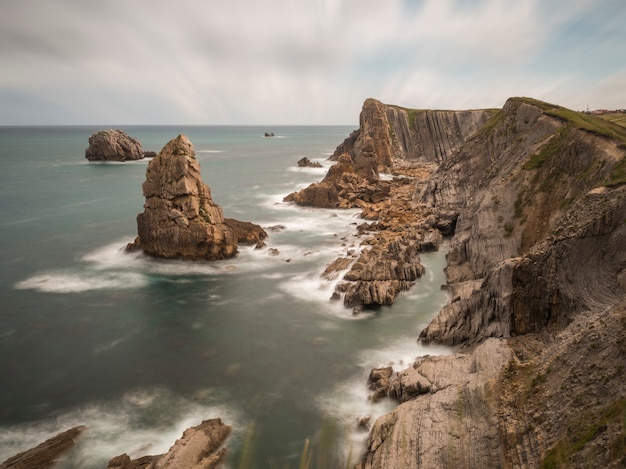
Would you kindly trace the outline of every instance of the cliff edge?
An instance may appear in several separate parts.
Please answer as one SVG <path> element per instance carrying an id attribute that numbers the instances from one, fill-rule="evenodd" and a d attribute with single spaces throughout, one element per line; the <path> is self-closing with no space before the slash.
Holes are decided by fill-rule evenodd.
<path id="1" fill-rule="evenodd" d="M 397 408 L 374 423 L 360 468 L 515 467 L 587 467 L 591 464 L 622 468 L 626 462 L 626 382 L 624 378 L 626 317 L 626 129 L 591 116 L 529 98 L 510 98 L 501 110 L 446 111 L 409 111 L 387 105 L 386 116 L 397 142 L 394 162 L 418 159 L 433 164 L 432 173 L 416 179 L 412 203 L 423 214 L 422 225 L 452 235 L 446 271 L 451 300 L 420 334 L 422 342 L 437 342 L 461 347 L 454 355 L 419 359 L 412 367 L 391 374 L 387 387 L 376 391 L 399 401 Z M 428 144 L 416 144 L 419 129 L 430 128 Z M 434 119 L 447 120 L 447 131 L 434 124 Z M 340 151 L 350 148 L 345 141 Z M 406 132 L 404 115 L 410 124 Z"/>

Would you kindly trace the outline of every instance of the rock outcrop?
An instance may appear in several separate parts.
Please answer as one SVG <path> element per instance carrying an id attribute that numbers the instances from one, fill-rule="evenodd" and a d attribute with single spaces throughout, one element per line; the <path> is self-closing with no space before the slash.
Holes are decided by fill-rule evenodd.
<path id="1" fill-rule="evenodd" d="M 176 469 L 180 468 L 191 469 L 216 469 L 220 467 L 226 455 L 226 448 L 221 447 L 231 432 L 231 427 L 223 423 L 220 418 L 204 421 L 200 424 L 185 431 L 180 439 L 165 454 L 156 456 L 146 456 L 133 460 L 125 454 L 112 458 L 109 462 L 107 469 Z"/>
<path id="2" fill-rule="evenodd" d="M 455 298 L 421 334 L 422 339 L 453 344 L 490 337 L 505 337 L 539 331 L 551 324 L 563 328 L 580 312 L 605 308 L 615 303 L 625 292 L 618 280 L 626 267 L 626 254 L 624 247 L 626 208 L 626 187 L 611 183 L 612 175 L 622 165 L 626 154 L 623 141 L 590 130 L 593 123 L 576 124 L 578 113 L 528 99 L 511 99 L 477 137 L 467 142 L 458 153 L 449 158 L 430 179 L 418 185 L 416 200 L 433 209 L 434 213 L 455 214 L 457 221 L 448 256 L 447 276 Z"/>
<path id="3" fill-rule="evenodd" d="M 12 457 L 0 464 L 0 469 L 45 469 L 53 467 L 62 455 L 75 445 L 75 441 L 85 430 L 86 426 L 77 426 L 59 434 L 49 439 L 35 447 Z"/>
<path id="4" fill-rule="evenodd" d="M 298 167 L 306 167 L 321 168 L 322 166 L 320 162 L 313 162 L 306 156 L 302 158 L 297 162 Z"/>
<path id="5" fill-rule="evenodd" d="M 156 257 L 198 260 L 217 260 L 232 257 L 237 253 L 238 240 L 248 243 L 255 243 L 266 237 L 266 233 L 257 225 L 224 219 L 221 207 L 212 200 L 210 189 L 202 180 L 193 145 L 185 135 L 180 135 L 165 145 L 157 157 L 150 161 L 146 174 L 146 180 L 143 184 L 143 193 L 146 199 L 143 212 L 137 216 L 138 236 L 128 249 L 142 249 L 145 253 Z"/>
<path id="6" fill-rule="evenodd" d="M 121 130 L 111 129 L 109 130 L 102 130 L 92 134 L 89 138 L 89 146 L 85 152 L 85 157 L 90 161 L 121 161 L 136 160 L 144 158 L 144 153 L 141 143 Z"/>
<path id="7" fill-rule="evenodd" d="M 438 111 L 410 109 L 382 103 L 373 99 L 367 99 L 364 104 L 360 117 L 360 127 L 341 143 L 330 159 L 337 160 L 342 153 L 348 153 L 355 161 L 362 151 L 365 137 L 371 137 L 374 142 L 374 151 L 376 155 L 379 170 L 393 171 L 394 160 L 414 161 L 440 163 L 457 151 L 461 145 L 482 128 L 489 118 L 495 114 L 497 110 Z"/>
<path id="8" fill-rule="evenodd" d="M 378 419 L 372 427 L 361 468 L 485 467 L 585 467 L 589 462 L 608 467 L 621 467 L 626 461 L 625 429 L 626 405 L 624 336 L 626 315 L 626 130 L 578 113 L 527 98 L 511 98 L 499 112 L 486 111 L 492 118 L 443 152 L 432 147 L 424 158 L 439 165 L 430 177 L 418 179 L 412 203 L 422 208 L 422 226 L 453 234 L 446 272 L 452 299 L 420 335 L 422 341 L 460 345 L 464 350 L 448 357 L 426 357 L 404 371 L 377 370 L 369 377 L 374 399 L 389 396 L 401 403 L 394 411 Z"/>

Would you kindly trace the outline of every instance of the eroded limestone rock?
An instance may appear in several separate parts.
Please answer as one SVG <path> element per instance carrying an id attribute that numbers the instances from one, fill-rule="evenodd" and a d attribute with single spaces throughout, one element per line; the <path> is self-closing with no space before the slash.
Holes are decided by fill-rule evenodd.
<path id="1" fill-rule="evenodd" d="M 177 469 L 181 468 L 190 469 L 216 469 L 220 467 L 226 455 L 226 448 L 222 447 L 226 439 L 231 434 L 231 427 L 223 423 L 220 418 L 204 421 L 200 424 L 185 430 L 182 436 L 165 454 L 156 456 L 146 456 L 133 460 L 125 454 L 112 458 L 109 462 L 107 469 Z"/>
<path id="2" fill-rule="evenodd" d="M 91 161 L 119 161 L 136 160 L 144 158 L 144 152 L 139 141 L 131 137 L 123 131 L 114 129 L 102 130 L 92 134 L 89 138 L 89 146 L 85 152 L 85 157 Z"/>
<path id="3" fill-rule="evenodd" d="M 165 145 L 157 157 L 150 161 L 146 174 L 146 180 L 143 184 L 143 193 L 146 199 L 143 212 L 137 216 L 138 236 L 133 244 L 129 245 L 129 249 L 140 248 L 147 254 L 157 257 L 199 260 L 217 260 L 232 257 L 237 253 L 238 242 L 253 244 L 259 243 L 267 235 L 260 226 L 250 223 L 224 218 L 221 207 L 212 200 L 210 189 L 202 180 L 193 145 L 185 135 L 180 135 Z"/>

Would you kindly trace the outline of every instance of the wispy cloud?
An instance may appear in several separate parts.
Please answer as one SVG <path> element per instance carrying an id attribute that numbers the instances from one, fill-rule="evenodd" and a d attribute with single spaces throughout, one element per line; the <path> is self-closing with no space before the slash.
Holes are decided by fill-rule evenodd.
<path id="1" fill-rule="evenodd" d="M 414 107 L 455 108 L 499 106 L 511 95 L 530 95 L 572 107 L 626 107 L 626 93 L 618 84 L 624 74 L 626 33 L 623 27 L 626 13 L 620 0 L 507 1 L 503 0 L 314 0 L 302 2 L 283 0 L 248 1 L 151 0 L 88 2 L 76 0 L 4 0 L 0 22 L 0 123 L 356 123 L 361 104 L 367 96 Z"/>

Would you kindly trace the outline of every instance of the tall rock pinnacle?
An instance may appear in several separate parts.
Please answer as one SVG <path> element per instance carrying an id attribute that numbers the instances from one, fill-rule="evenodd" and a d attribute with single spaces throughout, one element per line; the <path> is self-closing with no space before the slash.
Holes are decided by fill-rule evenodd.
<path id="1" fill-rule="evenodd" d="M 137 216 L 138 236 L 130 248 L 141 248 L 145 253 L 156 257 L 169 258 L 216 260 L 232 257 L 237 253 L 237 237 L 231 228 L 225 223 L 221 207 L 213 202 L 209 188 L 201 179 L 199 163 L 196 159 L 193 145 L 185 135 L 180 135 L 165 145 L 159 154 L 149 163 L 146 174 L 146 180 L 143 184 L 143 194 L 146 198 L 143 212 Z"/>

